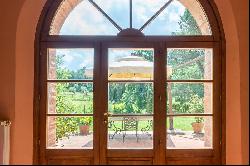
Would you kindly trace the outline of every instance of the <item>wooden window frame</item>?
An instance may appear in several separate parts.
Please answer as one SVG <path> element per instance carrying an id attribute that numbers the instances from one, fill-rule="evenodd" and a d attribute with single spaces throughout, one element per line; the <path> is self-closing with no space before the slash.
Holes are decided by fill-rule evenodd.
<path id="1" fill-rule="evenodd" d="M 162 54 L 161 58 L 164 58 L 165 50 L 168 48 L 181 48 L 185 47 L 190 48 L 205 48 L 209 45 L 214 50 L 213 57 L 217 55 L 217 58 L 213 58 L 213 61 L 218 60 L 214 65 L 217 72 L 213 75 L 217 91 L 216 98 L 212 98 L 215 103 L 216 101 L 216 116 L 214 124 L 217 124 L 216 128 L 220 129 L 216 135 L 217 135 L 213 142 L 220 143 L 215 146 L 219 148 L 208 150 L 166 150 L 165 145 L 161 145 L 163 140 L 159 140 L 162 148 L 157 149 L 161 152 L 157 155 L 155 164 L 168 164 L 177 163 L 181 164 L 190 161 L 188 160 L 183 160 L 183 154 L 186 159 L 191 159 L 198 163 L 204 162 L 225 164 L 226 126 L 225 122 L 226 116 L 225 102 L 226 92 L 225 94 L 226 84 L 225 82 L 226 78 L 225 67 L 226 62 L 225 49 L 225 39 L 219 14 L 214 2 L 210 0 L 199 0 L 199 1 L 207 15 L 213 35 L 209 36 L 144 36 L 140 37 L 124 36 L 61 36 L 57 35 L 51 36 L 49 34 L 49 29 L 56 11 L 62 0 L 48 0 L 44 8 L 38 24 L 38 28 L 36 33 L 35 50 L 35 58 L 34 99 L 34 138 L 33 163 L 36 164 L 47 163 L 45 158 L 46 154 L 55 156 L 60 159 L 60 155 L 62 154 L 66 156 L 70 154 L 77 158 L 77 157 L 84 161 L 96 164 L 100 164 L 100 161 L 86 161 L 86 157 L 93 155 L 95 155 L 100 158 L 99 153 L 100 147 L 97 147 L 93 152 L 77 150 L 63 150 L 60 154 L 58 150 L 41 150 L 45 148 L 44 142 L 40 139 L 45 137 L 46 134 L 44 130 L 42 131 L 40 126 L 47 126 L 44 123 L 45 114 L 42 110 L 46 110 L 46 106 L 43 104 L 47 101 L 44 94 L 48 94 L 45 87 L 46 73 L 45 68 L 43 65 L 47 63 L 43 55 L 48 54 L 44 51 L 48 48 L 82 48 L 91 46 L 96 49 L 95 56 L 95 60 L 99 65 L 101 62 L 101 50 L 103 43 L 114 42 L 133 42 L 138 43 L 142 42 L 147 43 L 157 43 L 155 48 L 159 50 L 159 54 Z M 101 77 L 99 72 L 97 72 L 94 82 L 100 87 Z M 159 90 L 154 92 L 163 95 L 162 101 L 166 101 L 166 96 L 165 91 Z M 158 63 L 159 67 L 163 67 L 165 59 L 161 59 Z M 160 79 L 158 83 L 162 85 L 166 83 L 166 79 Z M 94 113 L 94 116 L 97 121 L 101 119 L 100 115 Z M 94 108 L 99 109 L 100 103 L 96 102 Z M 166 109 L 163 104 L 159 104 L 160 110 Z M 166 132 L 161 132 L 161 138 L 166 137 Z M 96 132 L 100 132 L 99 127 L 95 127 Z M 113 154 L 107 154 L 115 157 L 116 153 L 114 150 Z M 94 66 L 97 67 L 96 71 L 101 70 L 100 66 Z M 159 115 L 154 115 L 158 118 L 163 112 L 160 112 Z M 96 138 L 98 140 L 100 136 L 98 134 Z M 150 154 L 145 153 L 144 157 Z M 213 126 L 214 130 L 215 132 L 215 126 Z M 165 121 L 161 123 L 166 123 Z M 195 160 L 194 158 L 198 156 Z"/>

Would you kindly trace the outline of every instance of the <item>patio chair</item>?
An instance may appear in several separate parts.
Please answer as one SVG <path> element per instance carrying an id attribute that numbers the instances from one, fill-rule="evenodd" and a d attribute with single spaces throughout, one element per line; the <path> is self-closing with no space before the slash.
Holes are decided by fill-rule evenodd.
<path id="1" fill-rule="evenodd" d="M 152 140 L 152 136 L 150 132 L 149 133 L 150 128 L 151 130 L 153 125 L 153 120 L 148 120 L 148 123 L 146 127 L 142 128 L 141 129 L 142 133 L 145 134 L 150 137 L 151 141 Z"/>
<path id="2" fill-rule="evenodd" d="M 124 130 L 123 135 L 123 144 L 127 133 L 125 132 L 128 131 L 134 131 L 137 133 L 135 133 L 137 141 L 138 143 L 138 132 L 137 134 L 138 130 L 138 121 L 136 117 L 123 117 L 123 132 Z"/>
<path id="3" fill-rule="evenodd" d="M 114 139 L 114 137 L 117 133 L 118 134 L 122 132 L 122 128 L 118 127 L 115 125 L 115 121 L 110 120 L 108 124 L 108 128 L 113 128 L 114 130 L 114 132 L 111 136 L 110 134 L 108 138 L 110 139 Z"/>

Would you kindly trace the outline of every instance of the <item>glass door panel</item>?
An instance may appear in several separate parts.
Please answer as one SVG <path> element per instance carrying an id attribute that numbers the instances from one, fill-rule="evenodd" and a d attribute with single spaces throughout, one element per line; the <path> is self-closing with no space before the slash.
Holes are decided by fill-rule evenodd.
<path id="1" fill-rule="evenodd" d="M 46 103 L 46 150 L 55 149 L 63 151 L 63 149 L 93 149 L 94 132 L 93 128 L 94 114 L 94 107 L 93 109 L 94 102 L 93 95 L 94 80 L 93 76 L 94 66 L 94 48 L 47 48 L 47 60 L 46 97 L 47 95 Z"/>
<path id="2" fill-rule="evenodd" d="M 153 92 L 154 66 L 154 50 L 146 48 L 109 48 L 108 51 L 108 116 L 109 114 L 108 122 L 107 149 L 153 149 L 153 98 L 154 90 Z"/>
<path id="3" fill-rule="evenodd" d="M 166 148 L 171 150 L 182 149 L 213 149 L 213 134 L 214 119 L 213 100 L 214 96 L 213 63 L 213 48 L 168 48 L 166 57 L 168 74 L 167 81 L 167 100 L 166 104 L 167 114 L 167 141 Z"/>

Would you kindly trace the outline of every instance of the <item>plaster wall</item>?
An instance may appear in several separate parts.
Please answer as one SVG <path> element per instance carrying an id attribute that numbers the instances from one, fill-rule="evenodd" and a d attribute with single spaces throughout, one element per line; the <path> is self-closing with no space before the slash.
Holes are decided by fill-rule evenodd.
<path id="1" fill-rule="evenodd" d="M 11 137 L 11 164 L 32 164 L 33 148 L 33 96 L 34 74 L 34 45 L 36 26 L 43 6 L 46 0 L 15 0 L 15 2 L 7 0 L 1 0 L 0 11 L 0 50 L 1 48 L 0 61 L 0 119 L 8 119 L 12 120 Z M 248 45 L 249 41 L 248 34 L 249 25 L 248 18 L 248 0 L 214 0 L 220 13 L 226 37 L 226 66 L 226 87 L 227 96 L 226 105 L 227 112 L 226 121 L 227 140 L 226 157 L 227 164 L 238 164 L 249 163 L 248 155 L 249 151 L 248 147 L 249 141 L 249 121 L 248 86 L 249 82 L 248 72 L 249 66 L 248 62 L 249 54 Z"/>

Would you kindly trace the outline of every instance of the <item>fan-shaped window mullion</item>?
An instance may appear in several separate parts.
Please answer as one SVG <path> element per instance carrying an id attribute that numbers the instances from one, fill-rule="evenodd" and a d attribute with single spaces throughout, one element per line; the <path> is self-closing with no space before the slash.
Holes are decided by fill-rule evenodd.
<path id="1" fill-rule="evenodd" d="M 49 35 L 84 35 L 93 36 L 97 35 L 108 36 L 116 36 L 125 30 L 131 32 L 140 31 L 146 36 L 197 36 L 212 35 L 212 31 L 206 14 L 199 1 L 195 0 L 134 0 L 104 0 L 63 0 L 57 10 L 50 27 Z M 133 34 L 138 37 L 138 33 L 131 33 L 133 37 Z"/>
<path id="2" fill-rule="evenodd" d="M 130 0 L 91 0 L 94 2 L 108 15 L 123 29 L 126 29 L 130 27 Z"/>
<path id="3" fill-rule="evenodd" d="M 148 21 L 138 30 L 143 31 L 143 29 L 153 21 L 165 8 L 166 10 L 166 7 L 174 0 L 170 0 L 162 6 Z"/>
<path id="4" fill-rule="evenodd" d="M 102 10 L 103 9 L 99 7 L 93 0 L 89 0 L 90 3 L 100 12 L 115 26 L 120 32 L 122 29 L 109 15 Z"/>

